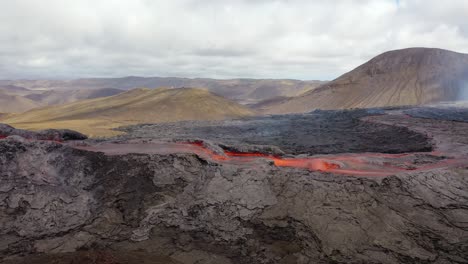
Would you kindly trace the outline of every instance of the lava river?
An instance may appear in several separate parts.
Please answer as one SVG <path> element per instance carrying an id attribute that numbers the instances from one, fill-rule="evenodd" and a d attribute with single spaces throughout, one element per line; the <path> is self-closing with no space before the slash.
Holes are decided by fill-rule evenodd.
<path id="1" fill-rule="evenodd" d="M 257 162 L 264 160 L 271 161 L 275 166 L 282 167 L 291 167 L 332 173 L 336 174 L 362 176 L 387 176 L 410 171 L 421 171 L 444 167 L 457 166 L 466 163 L 466 159 L 449 157 L 437 152 L 421 153 L 388 154 L 378 153 L 356 153 L 344 154 L 322 155 L 307 157 L 283 157 L 261 153 L 249 153 L 228 151 L 226 150 L 222 153 L 217 153 L 209 148 L 202 142 L 179 143 L 165 142 L 153 142 L 149 143 L 107 143 L 91 146 L 75 146 L 75 148 L 91 151 L 96 151 L 103 152 L 109 155 L 120 155 L 130 153 L 161 154 L 186 153 L 194 153 L 202 157 L 219 163 L 248 164 L 253 165 Z"/>

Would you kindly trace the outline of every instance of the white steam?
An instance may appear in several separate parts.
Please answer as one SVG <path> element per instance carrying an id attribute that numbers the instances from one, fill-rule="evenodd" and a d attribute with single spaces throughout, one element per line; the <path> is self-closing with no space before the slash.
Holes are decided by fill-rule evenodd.
<path id="1" fill-rule="evenodd" d="M 457 97 L 457 101 L 468 101 L 468 81 L 465 80 L 460 82 L 460 86 Z"/>

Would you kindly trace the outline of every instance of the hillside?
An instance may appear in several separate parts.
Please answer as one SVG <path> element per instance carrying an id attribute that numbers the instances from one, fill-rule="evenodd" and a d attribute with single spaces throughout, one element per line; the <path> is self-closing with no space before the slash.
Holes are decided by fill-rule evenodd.
<path id="1" fill-rule="evenodd" d="M 468 55 L 440 49 L 418 48 L 405 49 L 386 52 L 374 58 L 353 70 L 322 86 L 298 96 L 284 100 L 259 104 L 258 110 L 264 113 L 272 114 L 300 112 L 306 112 L 315 109 L 335 109 L 358 108 L 410 105 L 420 105 L 445 101 L 453 101 L 464 98 L 465 93 L 464 89 L 468 87 Z"/>
<path id="2" fill-rule="evenodd" d="M 110 129 L 118 126 L 142 123 L 148 123 L 169 122 L 187 120 L 215 120 L 247 116 L 253 114 L 250 110 L 238 104 L 204 90 L 191 88 L 171 89 L 159 88 L 161 89 L 136 89 L 110 97 L 79 101 L 74 103 L 56 106 L 50 106 L 32 110 L 22 114 L 15 115 L 1 121 L 19 128 L 33 129 L 52 128 L 67 128 L 76 130 L 92 136 L 107 136 L 119 133 Z"/>
<path id="3" fill-rule="evenodd" d="M 37 107 L 55 105 L 75 102 L 81 100 L 112 96 L 113 95 L 124 92 L 124 90 L 110 88 L 88 89 L 64 90 L 33 90 L 18 86 L 10 85 L 0 86 L 0 112 L 11 113 L 19 113 L 30 110 Z"/>
<path id="4" fill-rule="evenodd" d="M 242 103 L 253 103 L 278 96 L 295 96 L 307 91 L 314 89 L 325 82 L 319 81 L 304 81 L 288 79 L 235 79 L 223 80 L 204 78 L 195 78 L 157 77 L 137 77 L 131 76 L 120 78 L 96 78 L 69 80 L 26 80 L 0 81 L 0 85 L 16 85 L 32 89 L 61 90 L 90 89 L 98 89 L 112 87 L 118 89 L 128 90 L 140 87 L 171 87 L 175 88 L 186 87 L 203 87 L 217 94 L 232 100 Z"/>
<path id="5" fill-rule="evenodd" d="M 32 93 L 28 95 L 25 95 L 25 97 L 41 104 L 42 105 L 53 105 L 69 103 L 85 99 L 91 99 L 110 96 L 118 94 L 124 92 L 124 90 L 117 89 L 111 88 L 101 88 L 99 89 L 88 89 L 66 90 L 50 90 L 39 93 Z"/>
<path id="6" fill-rule="evenodd" d="M 29 94 L 33 92 L 32 90 L 23 87 L 12 85 L 0 85 L 0 92 L 16 95 L 25 95 Z"/>
<path id="7" fill-rule="evenodd" d="M 7 93 L 1 90 L 0 91 L 0 112 L 7 113 L 15 112 L 17 113 L 26 111 L 36 107 L 40 106 L 40 104 L 29 99 L 21 96 Z"/>

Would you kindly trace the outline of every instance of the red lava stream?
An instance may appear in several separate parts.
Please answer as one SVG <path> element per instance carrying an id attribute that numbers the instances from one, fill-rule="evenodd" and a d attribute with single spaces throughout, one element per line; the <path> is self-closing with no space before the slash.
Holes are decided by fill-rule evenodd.
<path id="1" fill-rule="evenodd" d="M 416 158 L 416 154 L 429 155 L 436 157 L 444 156 L 439 152 L 417 153 L 388 154 L 382 153 L 337 154 L 318 157 L 294 158 L 287 158 L 261 153 L 248 153 L 224 151 L 225 156 L 217 154 L 204 146 L 203 142 L 195 142 L 193 143 L 184 143 L 197 147 L 212 159 L 218 161 L 250 161 L 253 159 L 261 158 L 273 161 L 275 166 L 282 167 L 290 167 L 307 169 L 313 171 L 320 171 L 338 174 L 362 176 L 388 176 L 407 171 L 420 171 L 443 167 L 453 166 L 462 164 L 463 160 L 457 159 L 444 159 L 417 167 L 411 162 Z"/>
<path id="2" fill-rule="evenodd" d="M 365 176 L 388 176 L 403 172 L 414 171 L 421 171 L 452 166 L 466 165 L 466 159 L 461 157 L 455 158 L 449 158 L 439 152 L 411 153 L 394 154 L 374 153 L 358 153 L 325 155 L 310 157 L 299 158 L 293 157 L 282 157 L 269 154 L 259 153 L 251 153 L 237 152 L 225 150 L 223 154 L 219 154 L 206 147 L 202 141 L 196 142 L 168 143 L 163 142 L 141 143 L 105 143 L 93 146 L 73 146 L 74 148 L 92 151 L 103 152 L 110 155 L 117 155 L 131 153 L 162 154 L 181 153 L 193 153 L 220 163 L 224 162 L 235 163 L 251 163 L 261 159 L 272 161 L 276 167 L 289 167 L 307 169 L 313 171 L 320 171 L 346 175 Z M 417 162 L 418 155 L 433 158 L 428 162 Z M 49 141 L 61 142 L 53 139 L 45 139 Z M 0 139 L 6 138 L 6 136 L 0 135 Z"/>
<path id="3" fill-rule="evenodd" d="M 414 153 L 393 154 L 375 153 L 358 153 L 342 154 L 324 155 L 300 158 L 296 157 L 283 157 L 261 153 L 247 153 L 230 151 L 224 150 L 224 153 L 217 153 L 206 147 L 204 143 L 200 142 L 168 143 L 161 142 L 141 143 L 105 143 L 94 146 L 75 146 L 75 148 L 86 150 L 103 152 L 109 155 L 118 155 L 130 153 L 160 154 L 183 153 L 193 153 L 205 158 L 221 163 L 242 164 L 249 164 L 254 165 L 255 162 L 261 160 L 268 160 L 273 162 L 275 166 L 282 167 L 289 167 L 328 172 L 335 174 L 362 176 L 386 176 L 393 175 L 404 172 L 416 171 L 420 171 L 466 164 L 466 159 L 458 158 L 449 158 L 438 152 Z M 423 161 L 417 160 L 423 157 Z"/>

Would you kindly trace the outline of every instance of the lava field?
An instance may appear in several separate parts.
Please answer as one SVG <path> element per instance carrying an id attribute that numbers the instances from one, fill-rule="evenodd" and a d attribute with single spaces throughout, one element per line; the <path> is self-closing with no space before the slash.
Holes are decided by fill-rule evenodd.
<path id="1" fill-rule="evenodd" d="M 266 145 L 278 147 L 285 153 L 294 155 L 305 154 L 309 155 L 320 154 L 349 153 L 375 152 L 380 153 L 399 153 L 425 151 L 430 151 L 432 147 L 430 140 L 423 134 L 414 132 L 404 127 L 393 126 L 369 122 L 359 121 L 362 117 L 373 115 L 381 115 L 384 111 L 380 109 L 363 110 L 339 111 L 317 111 L 307 114 L 297 114 L 248 118 L 237 120 L 197 122 L 190 121 L 184 122 L 138 125 L 120 129 L 129 133 L 118 139 L 150 138 L 155 139 L 175 139 L 184 140 L 203 139 L 218 142 L 222 145 L 228 145 L 236 149 L 248 145 Z"/>
<path id="2" fill-rule="evenodd" d="M 257 117 L 223 121 L 147 124 L 121 128 L 125 135 L 107 139 L 84 139 L 84 135 L 71 131 L 31 132 L 0 125 L 0 178 L 1 235 L 0 254 L 4 263 L 73 263 L 73 259 L 85 259 L 99 263 L 409 263 L 468 263 L 468 125 L 460 109 L 389 108 L 345 111 L 317 111 L 305 114 Z M 457 120 L 452 120 L 450 111 L 456 111 Z"/>

